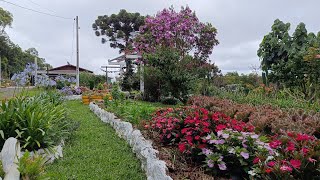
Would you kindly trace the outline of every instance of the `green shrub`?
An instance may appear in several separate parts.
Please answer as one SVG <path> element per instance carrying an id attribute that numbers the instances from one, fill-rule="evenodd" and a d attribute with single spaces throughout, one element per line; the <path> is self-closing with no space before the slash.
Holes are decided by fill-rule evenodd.
<path id="1" fill-rule="evenodd" d="M 2 102 L 0 106 L 0 132 L 1 136 L 0 143 L 0 147 L 1 149 L 6 139 L 10 137 L 15 137 L 19 140 L 21 144 L 23 149 L 34 150 L 42 148 L 50 147 L 59 143 L 63 138 L 69 134 L 68 130 L 72 124 L 66 119 L 66 115 L 65 110 L 63 105 L 58 103 L 55 99 L 53 104 L 52 100 L 56 96 L 45 95 L 41 94 L 33 97 L 19 97 L 11 99 L 6 102 Z M 50 97 L 52 98 L 50 101 Z"/>
<path id="2" fill-rule="evenodd" d="M 45 172 L 45 159 L 42 157 L 38 155 L 33 155 L 35 156 L 31 157 L 29 152 L 28 151 L 24 153 L 24 154 L 19 160 L 18 165 L 18 169 L 21 175 L 22 179 L 23 180 L 35 180 L 46 179 L 47 177 L 46 173 Z"/>
<path id="3" fill-rule="evenodd" d="M 166 97 L 168 98 L 163 98 L 161 102 L 162 104 L 169 105 L 177 105 L 179 102 L 179 100 L 173 97 Z"/>

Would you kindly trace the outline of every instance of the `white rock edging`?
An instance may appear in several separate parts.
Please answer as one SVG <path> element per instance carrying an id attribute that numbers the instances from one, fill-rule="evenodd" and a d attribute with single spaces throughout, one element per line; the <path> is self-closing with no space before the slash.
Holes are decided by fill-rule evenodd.
<path id="1" fill-rule="evenodd" d="M 11 137 L 6 140 L 2 150 L 1 153 L 1 157 L 4 173 L 5 171 L 5 175 L 4 180 L 19 180 L 20 178 L 20 173 L 18 170 L 18 164 L 17 166 L 19 156 L 20 154 L 20 144 L 18 140 L 15 138 Z"/>
<path id="2" fill-rule="evenodd" d="M 64 96 L 64 99 L 67 100 L 80 100 L 82 97 L 82 95 L 71 95 L 69 96 Z"/>
<path id="3" fill-rule="evenodd" d="M 126 140 L 129 145 L 131 146 L 133 151 L 141 162 L 141 166 L 143 170 L 145 170 L 148 180 L 172 180 L 172 178 L 166 174 L 167 169 L 166 165 L 164 161 L 158 159 L 156 155 L 158 151 L 152 148 L 152 142 L 145 139 L 142 135 L 140 131 L 133 129 L 132 123 L 121 121 L 120 119 L 116 119 L 113 113 L 110 113 L 102 109 L 97 105 L 91 102 L 89 106 L 91 111 L 93 111 L 102 121 L 111 125 L 115 129 L 118 136 Z"/>

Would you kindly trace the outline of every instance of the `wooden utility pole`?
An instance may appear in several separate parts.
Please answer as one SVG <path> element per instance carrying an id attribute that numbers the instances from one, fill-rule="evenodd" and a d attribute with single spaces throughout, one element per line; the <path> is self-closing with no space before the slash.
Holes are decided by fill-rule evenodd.
<path id="1" fill-rule="evenodd" d="M 77 59 L 76 64 L 76 86 L 79 87 L 79 77 L 80 79 L 79 74 L 79 34 L 78 30 L 79 31 L 78 16 L 76 16 L 76 52 L 77 56 L 76 54 Z"/>
<path id="2" fill-rule="evenodd" d="M 35 87 L 37 84 L 36 85 L 37 82 L 37 75 L 38 71 L 37 73 L 38 67 L 37 62 L 37 58 L 35 55 L 34 60 L 35 66 L 35 70 L 34 83 Z"/>

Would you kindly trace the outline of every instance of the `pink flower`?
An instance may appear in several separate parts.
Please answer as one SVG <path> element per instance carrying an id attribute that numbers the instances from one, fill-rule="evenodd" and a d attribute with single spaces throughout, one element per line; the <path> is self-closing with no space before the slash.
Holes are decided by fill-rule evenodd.
<path id="1" fill-rule="evenodd" d="M 307 148 L 302 148 L 302 151 L 305 156 L 309 151 L 309 149 Z"/>
<path id="2" fill-rule="evenodd" d="M 256 164 L 262 161 L 260 159 L 259 157 L 255 157 L 253 161 L 254 164 Z"/>
<path id="3" fill-rule="evenodd" d="M 292 172 L 292 168 L 288 166 L 284 165 L 280 167 L 280 170 L 286 172 L 284 171 Z"/>
<path id="4" fill-rule="evenodd" d="M 275 166 L 276 162 L 275 161 L 271 161 L 266 164 L 271 167 Z"/>
<path id="5" fill-rule="evenodd" d="M 309 157 L 308 160 L 309 162 L 313 163 L 317 162 L 317 160 Z"/>
<path id="6" fill-rule="evenodd" d="M 300 160 L 296 160 L 292 159 L 291 161 L 290 159 L 290 163 L 294 168 L 299 169 L 301 165 L 301 161 Z"/>
<path id="7" fill-rule="evenodd" d="M 269 145 L 270 147 L 275 149 L 279 147 L 282 143 L 280 140 L 275 140 L 269 143 Z"/>

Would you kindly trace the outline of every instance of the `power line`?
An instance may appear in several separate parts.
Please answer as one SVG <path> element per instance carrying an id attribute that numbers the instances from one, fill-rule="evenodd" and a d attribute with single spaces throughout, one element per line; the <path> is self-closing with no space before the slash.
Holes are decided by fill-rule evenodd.
<path id="1" fill-rule="evenodd" d="M 31 0 L 26 0 L 28 1 L 35 5 L 44 9 L 53 13 L 57 13 L 56 12 L 49 9 L 45 7 L 44 7 L 37 3 Z"/>
<path id="2" fill-rule="evenodd" d="M 39 11 L 25 7 L 21 6 L 17 4 L 12 3 L 4 0 L 0 0 L 1 1 L 12 5 L 17 7 L 31 11 L 42 14 L 58 18 L 65 19 L 72 19 L 74 18 L 69 18 L 61 16 L 48 13 L 40 11 Z"/>

